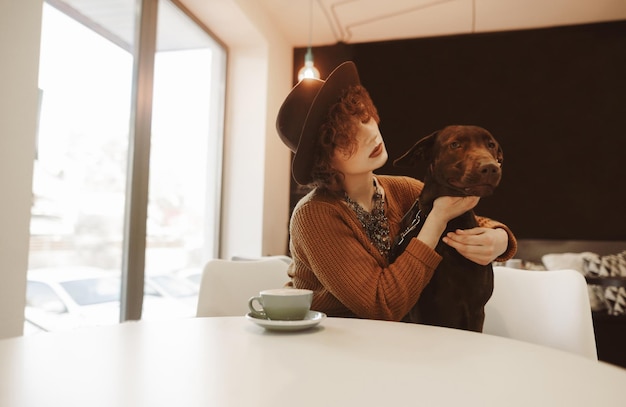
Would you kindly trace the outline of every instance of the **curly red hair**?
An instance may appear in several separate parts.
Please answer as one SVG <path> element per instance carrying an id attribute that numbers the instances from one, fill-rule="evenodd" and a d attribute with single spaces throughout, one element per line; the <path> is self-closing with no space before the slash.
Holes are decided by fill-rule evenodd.
<path id="1" fill-rule="evenodd" d="M 318 141 L 315 153 L 315 161 L 312 171 L 313 185 L 334 190 L 339 189 L 342 174 L 331 167 L 331 159 L 336 149 L 341 149 L 351 156 L 357 148 L 356 136 L 359 123 L 366 123 L 373 118 L 378 124 L 380 120 L 377 110 L 368 92 L 363 86 L 357 85 L 349 88 L 344 92 L 338 102 L 331 106 L 326 120 L 320 128 Z"/>

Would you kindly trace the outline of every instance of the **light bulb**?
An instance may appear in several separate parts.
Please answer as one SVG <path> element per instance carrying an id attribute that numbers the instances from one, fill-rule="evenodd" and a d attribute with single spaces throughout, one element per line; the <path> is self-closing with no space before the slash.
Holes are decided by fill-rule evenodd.
<path id="1" fill-rule="evenodd" d="M 298 75 L 298 79 L 299 81 L 305 78 L 311 78 L 318 79 L 320 78 L 320 74 L 317 68 L 314 66 L 312 61 L 307 61 L 303 67 L 299 70 Z"/>
<path id="2" fill-rule="evenodd" d="M 309 78 L 320 79 L 320 73 L 318 69 L 314 66 L 313 61 L 313 57 L 311 48 L 309 47 L 306 53 L 304 58 L 305 62 L 304 66 L 299 70 L 298 75 L 298 82 L 305 78 Z"/>

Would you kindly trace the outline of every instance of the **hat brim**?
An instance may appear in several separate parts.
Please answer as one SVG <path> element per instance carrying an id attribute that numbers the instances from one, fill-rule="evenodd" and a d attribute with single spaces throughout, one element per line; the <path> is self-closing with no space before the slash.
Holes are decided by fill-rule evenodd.
<path id="1" fill-rule="evenodd" d="M 352 86 L 360 85 L 360 81 L 357 69 L 353 62 L 348 61 L 341 64 L 330 74 L 319 91 L 310 108 L 306 118 L 292 165 L 292 171 L 294 179 L 301 185 L 305 185 L 309 184 L 313 181 L 311 171 L 314 164 L 314 148 L 319 135 L 319 131 L 329 112 L 330 107 L 339 100 L 345 90 Z"/>

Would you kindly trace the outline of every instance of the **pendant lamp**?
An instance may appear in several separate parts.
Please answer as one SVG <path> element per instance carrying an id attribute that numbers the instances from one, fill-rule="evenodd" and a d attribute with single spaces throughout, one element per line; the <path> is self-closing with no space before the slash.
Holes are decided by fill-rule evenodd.
<path id="1" fill-rule="evenodd" d="M 312 42 L 312 27 L 313 5 L 313 0 L 310 0 L 310 4 L 309 15 L 310 19 L 309 24 L 309 39 L 307 51 L 304 58 L 304 66 L 299 70 L 298 75 L 298 82 L 305 78 L 313 78 L 318 79 L 320 78 L 320 74 L 318 70 L 313 63 L 313 56 L 311 44 Z"/>

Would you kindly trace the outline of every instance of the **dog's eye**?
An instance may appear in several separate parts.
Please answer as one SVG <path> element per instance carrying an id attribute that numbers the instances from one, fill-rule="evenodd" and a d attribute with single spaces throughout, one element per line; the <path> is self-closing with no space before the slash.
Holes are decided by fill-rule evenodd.
<path id="1" fill-rule="evenodd" d="M 461 143 L 457 141 L 454 141 L 450 143 L 450 148 L 455 149 L 457 149 L 461 147 Z"/>
<path id="2" fill-rule="evenodd" d="M 493 141 L 489 141 L 488 144 L 488 148 L 494 149 L 495 147 L 496 149 L 496 143 Z"/>

